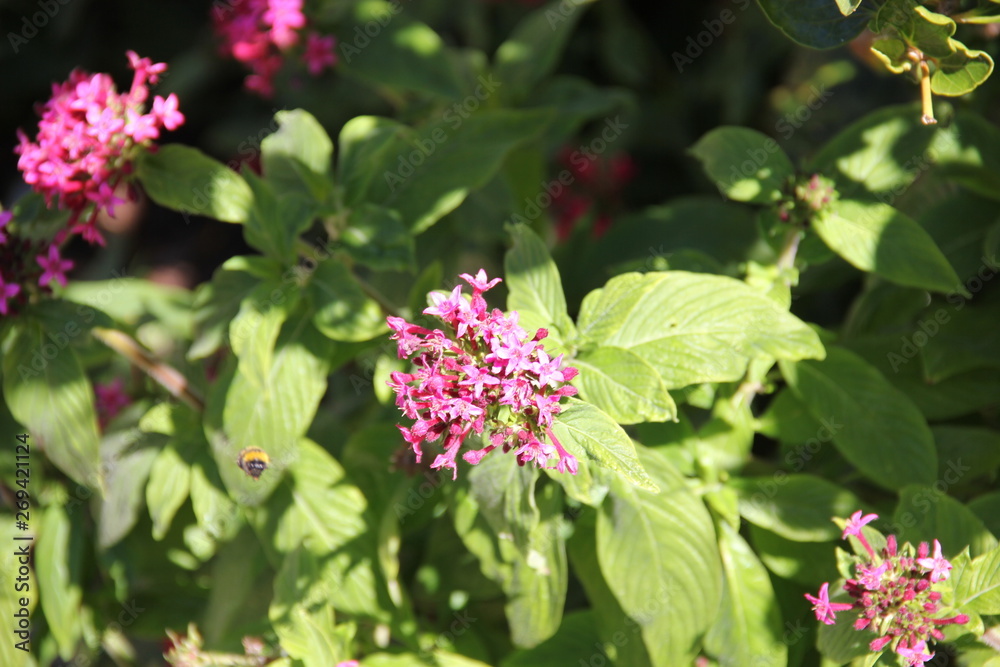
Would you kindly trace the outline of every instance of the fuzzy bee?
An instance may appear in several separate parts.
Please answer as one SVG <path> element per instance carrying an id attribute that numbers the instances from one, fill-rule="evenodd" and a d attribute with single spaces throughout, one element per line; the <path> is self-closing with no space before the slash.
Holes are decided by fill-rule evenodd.
<path id="1" fill-rule="evenodd" d="M 270 462 L 269 456 L 263 449 L 256 447 L 247 447 L 240 452 L 237 462 L 239 467 L 256 482 L 268 467 Z"/>

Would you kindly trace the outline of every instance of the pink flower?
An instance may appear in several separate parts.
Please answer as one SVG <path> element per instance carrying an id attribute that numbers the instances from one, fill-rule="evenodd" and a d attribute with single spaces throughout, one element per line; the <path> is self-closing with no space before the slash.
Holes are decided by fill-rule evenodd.
<path id="1" fill-rule="evenodd" d="M 251 71 L 244 83 L 246 88 L 264 97 L 271 97 L 274 92 L 274 79 L 289 52 L 299 43 L 300 33 L 307 25 L 307 20 L 302 10 L 303 0 L 239 0 L 222 7 L 216 6 L 212 13 L 215 29 L 223 41 L 222 52 L 247 66 Z M 307 36 L 302 58 L 311 74 L 318 75 L 326 67 L 332 67 L 336 61 L 334 49 L 335 39 L 312 33 Z"/>
<path id="2" fill-rule="evenodd" d="M 102 384 L 95 384 L 94 389 L 96 400 L 96 406 L 100 428 L 103 430 L 112 419 L 120 413 L 122 409 L 131 403 L 132 399 L 124 390 L 124 383 L 121 378 L 117 378 L 110 382 Z"/>
<path id="3" fill-rule="evenodd" d="M 917 642 L 911 647 L 905 647 L 901 644 L 896 650 L 897 654 L 907 659 L 909 666 L 921 665 L 933 659 L 934 653 L 927 653 L 927 642 L 922 640 Z"/>
<path id="4" fill-rule="evenodd" d="M 172 93 L 165 99 L 160 96 L 154 97 L 152 114 L 162 126 L 169 130 L 174 130 L 186 121 L 184 115 L 178 111 L 179 102 L 176 94 Z"/>
<path id="5" fill-rule="evenodd" d="M 70 260 L 65 260 L 61 258 L 58 246 L 52 243 L 49 247 L 47 256 L 41 255 L 36 256 L 36 260 L 45 272 L 38 279 L 38 284 L 44 287 L 50 285 L 53 279 L 65 288 L 67 282 L 65 272 L 71 270 L 75 264 Z"/>
<path id="6" fill-rule="evenodd" d="M 134 72 L 131 90 L 118 93 L 111 76 L 74 70 L 67 81 L 53 86 L 53 95 L 41 108 L 37 135 L 33 140 L 18 130 L 19 143 L 15 150 L 19 155 L 18 166 L 27 182 L 49 202 L 71 212 L 68 227 L 71 233 L 88 229 L 102 209 L 111 211 L 118 200 L 112 195 L 117 185 L 130 179 L 134 158 L 156 138 L 167 119 L 175 129 L 184 119 L 177 111 L 174 95 L 172 113 L 157 114 L 144 114 L 144 104 L 149 94 L 147 83 L 155 83 L 166 68 L 165 64 L 156 64 L 129 51 L 127 55 Z M 96 231 L 85 236 L 89 242 L 103 241 Z"/>
<path id="7" fill-rule="evenodd" d="M 396 394 L 396 403 L 406 417 L 415 421 L 411 427 L 398 426 L 419 463 L 423 444 L 443 438 L 443 453 L 437 455 L 430 467 L 450 469 L 457 475 L 456 459 L 466 438 L 473 433 L 488 443 L 483 448 L 466 450 L 461 457 L 473 466 L 497 446 L 514 453 L 520 466 L 530 462 L 542 468 L 554 460 L 557 471 L 575 474 L 578 469 L 577 460 L 560 444 L 549 426 L 560 411 L 560 398 L 575 394 L 575 388 L 565 384 L 577 374 L 576 369 L 562 366 L 562 356 L 551 361 L 540 342 L 547 333 L 541 329 L 531 338 L 517 323 L 517 312 L 508 317 L 498 310 L 489 311 L 483 293 L 499 283 L 481 270 L 474 276 L 465 273 L 461 276 L 473 289 L 471 300 L 465 299 L 460 285 L 447 295 L 432 293 L 432 304 L 423 313 L 441 319 L 452 334 L 411 324 L 398 317 L 387 318 L 400 358 L 411 358 L 416 368 L 412 373 L 393 372 L 388 383 Z"/>
<path id="8" fill-rule="evenodd" d="M 813 609 L 818 620 L 828 625 L 833 625 L 835 622 L 835 612 L 848 610 L 852 608 L 852 604 L 829 602 L 828 591 L 829 583 L 824 583 L 819 590 L 819 596 L 815 597 L 809 594 L 805 594 L 806 599 L 813 603 Z"/>
<path id="9" fill-rule="evenodd" d="M 4 280 L 3 273 L 0 271 L 0 315 L 8 315 L 9 311 L 9 307 L 8 300 L 18 295 L 21 290 L 21 286 L 16 283 L 6 283 Z"/>
<path id="10" fill-rule="evenodd" d="M 310 75 L 317 76 L 327 67 L 332 68 L 336 64 L 337 58 L 334 50 L 336 42 L 334 36 L 322 36 L 314 32 L 307 35 L 306 46 L 303 57 Z"/>
<path id="11" fill-rule="evenodd" d="M 13 217 L 13 213 L 9 211 L 4 212 L 0 212 L 0 230 L 7 225 Z M 0 232 L 0 244 L 4 244 L 9 239 L 1 230 Z"/>
<path id="12" fill-rule="evenodd" d="M 939 542 L 936 538 L 933 543 L 934 547 L 933 557 L 918 558 L 917 562 L 920 566 L 930 571 L 930 580 L 933 582 L 943 581 L 947 579 L 952 566 L 950 562 L 942 556 L 941 547 Z"/>
<path id="13" fill-rule="evenodd" d="M 861 530 L 863 526 L 878 518 L 877 514 L 870 514 L 862 516 L 862 511 L 858 510 L 848 519 L 842 534 L 842 539 L 846 539 L 849 536 L 853 535 L 860 541 L 871 557 L 874 557 L 874 552 L 868 543 Z"/>

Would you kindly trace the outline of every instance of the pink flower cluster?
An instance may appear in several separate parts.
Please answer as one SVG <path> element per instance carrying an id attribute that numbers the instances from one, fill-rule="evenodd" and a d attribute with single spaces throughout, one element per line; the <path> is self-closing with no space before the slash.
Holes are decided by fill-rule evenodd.
<path id="1" fill-rule="evenodd" d="M 212 16 L 216 31 L 223 39 L 222 52 L 249 67 L 252 72 L 245 80 L 246 88 L 264 97 L 271 97 L 274 92 L 273 79 L 282 66 L 284 56 L 299 43 L 300 33 L 308 21 L 302 11 L 303 0 L 229 0 L 222 3 L 215 3 Z M 335 38 L 312 32 L 307 35 L 302 57 L 311 75 L 317 76 L 327 67 L 332 68 L 336 63 Z"/>
<path id="2" fill-rule="evenodd" d="M 397 395 L 396 403 L 406 417 L 416 421 L 411 427 L 398 426 L 420 462 L 422 454 L 421 444 L 443 438 L 444 453 L 437 455 L 430 468 L 451 468 L 457 476 L 456 457 L 467 435 L 486 433 L 484 448 L 464 451 L 463 459 L 474 466 L 488 453 L 501 445 L 505 452 L 513 450 L 520 465 L 533 461 L 539 468 L 555 457 L 557 471 L 577 473 L 577 460 L 562 447 L 550 429 L 553 419 L 560 411 L 560 398 L 576 394 L 576 389 L 567 384 L 579 373 L 574 367 L 563 366 L 562 356 L 551 359 L 540 342 L 548 333 L 540 328 L 531 339 L 519 325 L 517 311 L 507 317 L 498 309 L 489 311 L 482 295 L 501 280 L 489 280 L 482 269 L 475 275 L 460 275 L 474 290 L 468 301 L 458 285 L 448 297 L 433 292 L 431 296 L 434 305 L 422 311 L 443 320 L 450 332 L 426 329 L 394 316 L 387 319 L 397 341 L 399 358 L 411 358 L 417 369 L 412 373 L 393 372 L 389 384 Z"/>
<path id="3" fill-rule="evenodd" d="M 94 384 L 94 388 L 99 425 L 102 431 L 106 428 L 107 424 L 132 402 L 131 396 L 125 392 L 124 383 L 121 378 L 117 378 L 110 382 Z"/>
<path id="4" fill-rule="evenodd" d="M 557 189 L 552 198 L 552 205 L 556 223 L 556 231 L 559 241 L 565 241 L 571 237 L 578 223 L 593 210 L 595 215 L 591 233 L 594 238 L 600 238 L 611 226 L 615 212 L 621 206 L 621 194 L 626 184 L 634 178 L 636 171 L 635 163 L 629 155 L 623 153 L 608 157 L 599 156 L 588 149 L 571 149 L 566 148 L 560 153 L 559 160 L 569 178 L 568 187 Z M 559 182 L 566 182 L 561 174 Z"/>
<path id="5" fill-rule="evenodd" d="M 941 593 L 935 585 L 948 579 L 952 564 L 942 556 L 940 543 L 935 539 L 933 554 L 926 542 L 920 543 L 916 550 L 907 542 L 899 549 L 894 535 L 888 536 L 886 545 L 879 555 L 874 551 L 861 531 L 863 526 L 877 518 L 875 514 L 863 515 L 860 509 L 847 520 L 842 537 L 855 536 L 867 552 L 868 558 L 859 555 L 855 564 L 856 578 L 846 580 L 844 589 L 854 600 L 853 604 L 830 602 L 827 583 L 822 584 L 818 596 L 804 595 L 813 605 L 817 619 L 828 625 L 834 624 L 836 612 L 854 609 L 860 614 L 853 627 L 858 630 L 868 629 L 879 636 L 868 644 L 873 653 L 889 647 L 912 666 L 925 664 L 935 656 L 927 647 L 928 639 L 940 640 L 944 638 L 939 626 L 968 623 L 969 617 L 964 614 L 939 619 Z"/>
<path id="6" fill-rule="evenodd" d="M 0 316 L 11 316 L 28 301 L 30 285 L 36 284 L 44 290 L 50 290 L 50 285 L 54 281 L 65 287 L 67 281 L 65 273 L 73 268 L 74 262 L 61 257 L 58 245 L 44 240 L 34 241 L 20 236 L 9 227 L 14 215 L 10 211 L 0 213 Z"/>
<path id="7" fill-rule="evenodd" d="M 77 68 L 65 83 L 53 85 L 53 96 L 39 110 L 41 117 L 36 141 L 32 141 L 22 132 L 18 131 L 19 143 L 15 150 L 19 155 L 18 168 L 23 172 L 25 181 L 45 197 L 48 204 L 57 203 L 59 207 L 71 211 L 69 233 L 80 233 L 90 243 L 105 243 L 96 225 L 97 214 L 102 210 L 113 216 L 115 205 L 124 201 L 114 195 L 116 186 L 130 175 L 136 153 L 158 139 L 162 128 L 174 130 L 186 120 L 179 111 L 176 95 L 154 97 L 151 112 L 143 113 L 149 94 L 147 83 L 155 85 L 167 67 L 164 63 L 155 64 L 129 50 L 127 55 L 134 74 L 130 92 L 119 94 L 111 77 L 106 74 L 90 74 Z"/>

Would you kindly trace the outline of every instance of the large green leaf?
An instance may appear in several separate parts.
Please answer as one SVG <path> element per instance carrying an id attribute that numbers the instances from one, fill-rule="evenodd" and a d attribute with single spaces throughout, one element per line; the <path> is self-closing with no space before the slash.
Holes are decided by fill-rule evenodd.
<path id="1" fill-rule="evenodd" d="M 336 259 L 328 259 L 320 262 L 313 272 L 306 287 L 306 294 L 315 308 L 313 323 L 327 338 L 342 342 L 357 342 L 369 340 L 387 331 L 386 322 L 379 304 L 367 295 L 348 267 Z"/>
<path id="2" fill-rule="evenodd" d="M 740 514 L 749 522 L 791 540 L 806 542 L 822 542 L 840 538 L 841 530 L 831 521 L 833 517 L 847 517 L 862 507 L 861 502 L 853 493 L 826 480 L 812 475 L 790 475 L 780 472 L 768 477 L 744 477 L 731 479 L 727 485 L 738 490 Z"/>
<path id="3" fill-rule="evenodd" d="M 932 156 L 936 167 L 952 178 L 979 194 L 995 200 L 1000 198 L 1000 129 L 976 113 L 962 110 L 958 112 L 950 126 L 939 131 L 932 148 Z"/>
<path id="4" fill-rule="evenodd" d="M 315 117 L 300 108 L 292 111 L 279 111 L 274 115 L 279 129 L 261 142 L 261 160 L 264 174 L 268 182 L 284 195 L 294 193 L 312 200 L 318 204 L 325 202 L 332 188 L 330 177 L 333 148 L 331 139 Z"/>
<path id="5" fill-rule="evenodd" d="M 263 365 L 264 376 L 257 378 L 240 370 L 234 376 L 226 394 L 222 420 L 227 441 L 213 441 L 216 459 L 227 488 L 241 490 L 244 496 L 260 498 L 268 493 L 279 482 L 281 470 L 296 458 L 298 442 L 314 418 L 317 407 L 326 389 L 329 358 L 333 344 L 313 327 L 310 312 L 299 311 L 285 322 L 273 348 L 271 362 Z M 262 447 L 269 453 L 275 469 L 257 481 L 251 480 L 233 464 L 242 449 L 251 446 Z"/>
<path id="6" fill-rule="evenodd" d="M 490 528 L 490 540 L 478 543 L 482 548 L 474 550 L 483 559 L 483 572 L 501 586 L 507 597 L 505 609 L 513 643 L 520 647 L 532 647 L 551 637 L 559 627 L 566 595 L 568 572 L 562 527 L 562 499 L 557 485 L 545 485 L 535 494 L 536 470 L 518 466 L 514 457 L 493 455 L 477 465 L 469 475 L 471 498 L 476 510 Z M 500 556 L 499 564 L 482 551 L 483 546 Z M 469 530 L 459 530 L 464 540 L 469 537 Z M 460 525 L 469 525 L 461 518 L 456 518 Z M 469 542 L 474 549 L 477 543 Z"/>
<path id="7" fill-rule="evenodd" d="M 39 523 L 39 534 L 34 552 L 35 571 L 38 581 L 38 596 L 49 628 L 56 640 L 60 657 L 68 662 L 76 653 L 77 643 L 82 638 L 83 627 L 81 615 L 84 552 L 83 535 L 84 524 L 79 516 L 71 517 L 62 505 L 50 505 L 41 515 Z"/>
<path id="8" fill-rule="evenodd" d="M 751 524 L 749 533 L 755 552 L 768 569 L 780 577 L 805 585 L 812 589 L 817 589 L 822 583 L 835 580 L 839 575 L 837 568 L 834 543 L 828 542 L 800 542 L 786 539 L 774 533 Z"/>
<path id="9" fill-rule="evenodd" d="M 818 172 L 834 180 L 841 198 L 877 198 L 890 205 L 919 175 L 930 167 L 933 161 L 928 149 L 935 137 L 935 130 L 921 123 L 919 105 L 900 105 L 882 108 L 861 118 L 827 142 L 806 167 L 806 172 Z"/>
<path id="10" fill-rule="evenodd" d="M 505 279 L 509 291 L 507 305 L 509 310 L 518 311 L 521 316 L 521 325 L 529 330 L 538 327 L 554 327 L 560 339 L 565 340 L 575 332 L 573 324 L 567 313 L 567 307 L 559 272 L 544 243 L 530 228 L 523 224 L 510 227 L 510 232 L 514 240 L 513 247 L 506 253 L 504 261 Z M 533 325 L 534 320 L 540 322 L 537 326 Z"/>
<path id="11" fill-rule="evenodd" d="M 1000 614 L 1000 546 L 982 554 L 961 568 L 955 563 L 955 576 L 951 583 L 955 590 L 955 606 L 965 611 L 972 611 L 985 615 L 993 615 Z"/>
<path id="12" fill-rule="evenodd" d="M 864 28 L 869 18 L 861 12 L 856 12 L 846 17 L 834 0 L 758 0 L 758 3 L 770 21 L 792 40 L 804 46 L 820 49 L 826 49 L 840 46 L 857 36 Z"/>
<path id="13" fill-rule="evenodd" d="M 688 489 L 683 478 L 661 453 L 643 449 L 642 461 L 661 490 L 658 494 L 640 490 L 612 496 L 603 506 L 597 520 L 597 551 L 602 573 L 623 610 L 641 625 L 646 646 L 655 667 L 689 664 L 697 653 L 699 640 L 716 617 L 722 593 L 722 567 L 711 517 L 699 498 Z"/>
<path id="14" fill-rule="evenodd" d="M 853 200 L 838 200 L 812 219 L 812 227 L 829 247 L 854 266 L 864 271 L 875 273 L 895 283 L 945 293 L 953 291 L 960 283 L 956 272 L 929 234 L 916 222 L 895 208 L 882 203 L 869 203 Z"/>
<path id="15" fill-rule="evenodd" d="M 956 312 L 945 312 L 945 318 L 929 318 L 920 322 L 921 329 L 926 336 L 926 343 L 920 347 L 920 355 L 926 380 L 935 383 L 965 372 L 982 369 L 1000 370 L 1000 329 L 997 325 L 996 307 L 973 308 L 969 307 Z M 919 332 L 914 332 L 913 339 L 917 339 Z"/>
<path id="16" fill-rule="evenodd" d="M 718 658 L 721 664 L 734 664 L 784 667 L 787 663 L 787 646 L 782 640 L 782 617 L 768 573 L 750 547 L 733 527 L 724 522 L 719 524 L 719 547 L 725 579 L 720 612 L 705 639 L 706 650 Z"/>
<path id="17" fill-rule="evenodd" d="M 247 243 L 268 256 L 287 266 L 292 265 L 296 256 L 296 242 L 300 234 L 307 229 L 313 219 L 317 206 L 314 200 L 288 191 L 289 187 L 282 184 L 273 187 L 270 181 L 261 179 L 251 172 L 247 172 L 245 179 L 254 194 L 254 201 L 243 230 Z"/>
<path id="18" fill-rule="evenodd" d="M 573 380 L 581 393 L 581 397 L 601 409 L 620 424 L 634 424 L 644 422 L 660 422 L 676 419 L 677 407 L 656 370 L 639 355 L 627 349 L 601 346 L 592 352 L 580 355 L 572 362 L 581 374 Z"/>
<path id="19" fill-rule="evenodd" d="M 364 203 L 351 209 L 346 226 L 339 238 L 352 258 L 364 265 L 379 270 L 416 271 L 415 248 L 413 236 L 395 211 L 378 205 Z"/>
<path id="20" fill-rule="evenodd" d="M 563 447 L 581 461 L 588 461 L 620 475 L 638 487 L 653 492 L 658 488 L 640 463 L 634 444 L 622 428 L 605 413 L 588 403 L 570 398 L 554 421 L 552 428 Z"/>
<path id="21" fill-rule="evenodd" d="M 465 94 L 464 84 L 443 40 L 433 29 L 409 16 L 404 4 L 380 0 L 363 0 L 354 5 L 352 14 L 338 28 L 338 70 L 390 89 L 393 93 L 416 92 L 455 100 Z"/>
<path id="22" fill-rule="evenodd" d="M 362 176 L 347 175 L 356 183 L 368 185 L 364 199 L 396 210 L 414 234 L 423 231 L 460 205 L 470 190 L 484 186 L 497 172 L 509 151 L 522 142 L 536 136 L 551 123 L 553 114 L 548 110 L 487 110 L 464 116 L 450 109 L 440 119 L 417 130 L 401 126 L 392 133 L 391 146 L 381 144 L 386 134 L 380 130 L 375 133 L 379 144 L 371 160 L 362 165 L 352 157 L 348 164 L 367 173 Z M 358 196 L 356 191 L 349 198 L 356 200 Z"/>
<path id="23" fill-rule="evenodd" d="M 639 355 L 658 371 L 668 389 L 706 382 L 734 381 L 743 376 L 751 357 L 764 354 L 780 359 L 823 358 L 824 350 L 815 332 L 772 300 L 741 282 L 727 277 L 676 271 L 643 274 L 629 273 L 612 278 L 603 289 L 592 291 L 583 301 L 578 326 L 582 338 L 599 344 L 627 349 Z"/>
<path id="24" fill-rule="evenodd" d="M 280 566 L 286 556 L 304 544 L 320 561 L 320 575 L 329 601 L 337 609 L 350 614 L 359 614 L 385 621 L 391 604 L 379 584 L 375 541 L 365 520 L 366 502 L 359 489 L 347 481 L 343 469 L 331 455 L 313 441 L 303 438 L 297 444 L 298 457 L 288 465 L 288 472 L 266 504 L 247 510 L 248 518 L 261 540 L 273 565 Z"/>
<path id="25" fill-rule="evenodd" d="M 230 323 L 236 316 L 244 299 L 261 280 L 257 270 L 272 270 L 276 275 L 280 266 L 272 260 L 257 256 L 237 256 L 231 258 L 215 271 L 211 282 L 203 283 L 198 289 L 193 306 L 194 314 L 195 337 L 188 352 L 187 357 L 192 360 L 202 359 L 211 355 L 222 345 Z"/>
<path id="26" fill-rule="evenodd" d="M 105 436 L 102 443 L 103 466 L 107 473 L 108 492 L 101 500 L 97 539 L 97 547 L 103 551 L 120 541 L 136 524 L 143 509 L 144 490 L 154 460 L 158 453 L 157 446 L 159 437 L 145 438 L 135 428 Z"/>
<path id="27" fill-rule="evenodd" d="M 505 657 L 499 667 L 536 667 L 540 665 L 575 664 L 581 660 L 585 665 L 593 657 L 595 650 L 593 638 L 597 635 L 598 629 L 593 609 L 567 614 L 555 635 L 533 648 L 518 650 Z"/>
<path id="28" fill-rule="evenodd" d="M 274 583 L 274 597 L 267 613 L 283 648 L 291 657 L 301 661 L 307 667 L 328 667 L 349 656 L 341 642 L 337 640 L 333 607 L 330 605 L 328 592 L 319 577 L 319 566 L 315 556 L 306 549 L 301 547 L 286 555 Z"/>
<path id="29" fill-rule="evenodd" d="M 939 490 L 939 486 L 910 485 L 901 490 L 900 499 L 893 516 L 892 532 L 901 540 L 907 540 L 913 542 L 939 540 L 946 557 L 956 555 L 968 546 L 973 557 L 989 552 L 997 547 L 997 539 L 986 528 L 981 520 L 962 503 Z"/>
<path id="30" fill-rule="evenodd" d="M 503 86 L 503 96 L 513 104 L 520 103 L 531 91 L 535 84 L 546 78 L 556 66 L 567 41 L 582 14 L 585 6 L 591 4 L 594 0 L 580 0 L 569 5 L 560 1 L 549 3 L 528 14 L 514 29 L 497 50 L 493 73 Z"/>
<path id="31" fill-rule="evenodd" d="M 32 618 L 38 603 L 38 595 L 24 595 L 30 591 L 38 591 L 38 584 L 34 569 L 28 566 L 28 557 L 32 542 L 28 534 L 17 529 L 15 515 L 0 512 L 0 538 L 7 547 L 0 554 L 0 613 L 8 622 L 8 641 L 0 642 L 0 663 L 14 667 L 27 667 L 35 664 L 28 651 L 32 646 Z"/>
<path id="32" fill-rule="evenodd" d="M 781 198 L 784 188 L 796 171 L 789 158 L 775 140 L 759 132 L 748 128 L 728 126 L 720 126 L 705 134 L 689 151 L 700 160 L 705 171 L 724 196 L 737 201 L 764 204 L 772 203 Z"/>
<path id="33" fill-rule="evenodd" d="M 886 488 L 897 490 L 911 483 L 933 484 L 936 476 L 937 461 L 932 435 L 925 420 L 913 403 L 891 385 L 882 374 L 853 353 L 840 348 L 828 348 L 826 361 L 779 362 L 782 373 L 794 392 L 815 419 L 826 420 L 831 424 L 832 440 L 840 453 L 862 473 L 874 482 Z"/>
<path id="34" fill-rule="evenodd" d="M 30 444 L 40 446 L 49 460 L 80 485 L 103 490 L 104 483 L 99 452 L 97 423 L 92 389 L 73 347 L 68 345 L 68 338 L 60 332 L 48 333 L 34 320 L 24 317 L 17 325 L 3 359 L 3 393 L 8 406 L 15 419 L 29 429 L 33 439 Z"/>
<path id="35" fill-rule="evenodd" d="M 183 213 L 209 217 L 225 222 L 241 223 L 246 221 L 253 202 L 253 195 L 248 185 L 241 176 L 231 169 L 194 148 L 178 144 L 162 146 L 155 152 L 142 152 L 136 162 L 136 176 L 151 199 L 161 205 Z"/>

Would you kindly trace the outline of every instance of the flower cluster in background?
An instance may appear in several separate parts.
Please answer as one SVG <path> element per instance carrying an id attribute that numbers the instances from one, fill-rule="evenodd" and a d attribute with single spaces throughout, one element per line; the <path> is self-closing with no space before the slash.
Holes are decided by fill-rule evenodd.
<path id="1" fill-rule="evenodd" d="M 216 3 L 213 8 L 212 17 L 216 31 L 222 39 L 222 52 L 248 67 L 252 72 L 245 80 L 246 88 L 264 97 L 271 97 L 274 92 L 273 79 L 283 65 L 285 57 L 300 43 L 301 33 L 308 22 L 302 10 L 303 0 L 233 0 L 227 3 Z M 306 35 L 301 57 L 311 75 L 316 76 L 326 69 L 336 65 L 335 38 L 311 32 Z"/>
<path id="2" fill-rule="evenodd" d="M 847 580 L 843 588 L 854 599 L 853 603 L 829 601 L 828 583 L 822 584 L 818 596 L 804 595 L 813 605 L 817 619 L 828 625 L 834 625 L 836 612 L 855 610 L 858 615 L 853 627 L 858 630 L 870 630 L 878 636 L 868 644 L 871 651 L 878 652 L 889 648 L 911 665 L 922 665 L 935 657 L 926 644 L 930 640 L 942 640 L 944 636 L 939 626 L 968 623 L 969 617 L 963 614 L 948 616 L 942 613 L 941 594 L 938 584 L 948 579 L 952 565 L 942 554 L 940 542 L 934 540 L 933 554 L 927 542 L 921 542 L 915 550 L 909 542 L 898 547 L 895 535 L 889 535 L 884 548 L 879 553 L 873 549 L 862 532 L 862 527 L 878 517 L 874 514 L 863 515 L 860 509 L 848 519 L 843 530 L 843 539 L 853 535 L 864 548 L 868 557 L 856 556 L 855 577 Z"/>
<path id="3" fill-rule="evenodd" d="M 563 189 L 553 196 L 553 207 L 558 240 L 565 241 L 572 235 L 581 219 L 593 212 L 592 234 L 595 239 L 601 237 L 612 224 L 614 211 L 620 206 L 622 192 L 626 184 L 635 176 L 636 168 L 631 156 L 623 153 L 609 157 L 567 148 L 560 153 L 559 162 L 572 176 L 571 186 Z"/>
<path id="4" fill-rule="evenodd" d="M 443 439 L 444 452 L 436 457 L 431 468 L 451 468 L 457 476 L 456 456 L 469 433 L 485 434 L 483 449 L 464 451 L 463 459 L 473 465 L 498 446 L 507 452 L 513 449 L 520 465 L 531 462 L 543 468 L 550 459 L 556 459 L 556 470 L 576 474 L 578 461 L 562 447 L 550 429 L 553 419 L 561 410 L 559 399 L 577 393 L 568 383 L 579 373 L 576 368 L 564 366 L 562 356 L 551 359 L 540 342 L 548 333 L 541 328 L 530 338 L 518 324 L 517 311 L 506 317 L 499 309 L 489 311 L 482 295 L 501 280 L 489 280 L 482 269 L 475 275 L 460 275 L 474 290 L 470 301 L 465 298 L 460 284 L 447 296 L 432 292 L 433 305 L 422 312 L 442 319 L 451 332 L 423 328 L 398 317 L 387 318 L 401 358 L 411 358 L 417 369 L 412 373 L 393 372 L 389 384 L 396 393 L 398 406 L 406 417 L 416 421 L 411 427 L 398 426 L 420 462 L 422 443 Z"/>
<path id="5" fill-rule="evenodd" d="M 155 85 L 167 67 L 129 51 L 127 55 L 134 74 L 131 88 L 127 93 L 119 94 L 111 77 L 106 74 L 91 74 L 79 69 L 73 71 L 67 82 L 53 85 L 53 96 L 39 109 L 41 118 L 35 141 L 19 130 L 18 165 L 26 182 L 45 197 L 48 204 L 70 211 L 69 226 L 55 241 L 60 244 L 67 234 L 79 233 L 90 243 L 105 243 L 96 225 L 97 215 L 103 210 L 113 217 L 115 205 L 125 201 L 115 195 L 118 186 L 128 179 L 136 153 L 159 138 L 161 129 L 174 130 L 185 122 L 176 95 L 154 96 L 151 111 L 145 112 L 149 91 L 146 83 Z"/>
<path id="6" fill-rule="evenodd" d="M 96 399 L 95 404 L 100 428 L 103 431 L 111 420 L 115 417 L 127 406 L 133 401 L 130 395 L 125 392 L 123 378 L 118 378 L 106 383 L 95 383 L 94 390 Z"/>

